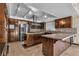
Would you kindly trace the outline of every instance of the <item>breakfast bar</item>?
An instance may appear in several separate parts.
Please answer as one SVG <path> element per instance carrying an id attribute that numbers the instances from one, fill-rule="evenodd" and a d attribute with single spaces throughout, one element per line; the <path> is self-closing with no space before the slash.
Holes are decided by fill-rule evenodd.
<path id="1" fill-rule="evenodd" d="M 71 45 L 73 41 L 73 36 L 77 34 L 74 33 L 56 33 L 52 34 L 42 35 L 43 40 L 42 51 L 44 55 L 49 56 L 55 56 L 59 55 L 70 46 L 71 46 Z"/>

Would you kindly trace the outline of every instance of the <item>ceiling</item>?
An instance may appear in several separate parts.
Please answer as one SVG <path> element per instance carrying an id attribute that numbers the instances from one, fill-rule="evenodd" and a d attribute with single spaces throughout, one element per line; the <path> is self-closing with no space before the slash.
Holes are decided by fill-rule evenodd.
<path id="1" fill-rule="evenodd" d="M 46 22 L 55 20 L 55 19 L 69 16 L 77 16 L 78 14 L 78 10 L 77 12 L 78 8 L 76 11 L 76 7 L 75 9 L 72 3 L 8 3 L 7 5 L 9 17 L 17 18 L 21 19 L 19 18 L 23 19 L 31 21 L 30 20 L 32 21 L 33 15 L 37 16 L 37 21 L 40 22 Z"/>

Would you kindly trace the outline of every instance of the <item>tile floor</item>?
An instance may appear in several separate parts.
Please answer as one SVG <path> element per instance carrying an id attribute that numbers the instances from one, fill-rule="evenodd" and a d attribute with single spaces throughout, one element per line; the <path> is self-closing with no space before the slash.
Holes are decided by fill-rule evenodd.
<path id="1" fill-rule="evenodd" d="M 40 44 L 26 48 L 23 48 L 22 43 L 20 42 L 12 42 L 14 43 L 9 43 L 9 51 L 8 56 L 43 56 L 42 51 L 42 44 Z"/>
<path id="2" fill-rule="evenodd" d="M 12 42 L 14 43 L 9 43 L 9 51 L 8 56 L 43 56 L 42 51 L 42 44 L 40 44 L 26 48 L 23 48 L 22 43 L 20 42 Z M 70 47 L 59 56 L 79 56 L 79 46 L 73 45 Z"/>
<path id="3" fill-rule="evenodd" d="M 62 56 L 79 56 L 79 46 L 75 45 L 73 45 L 70 47 L 65 51 L 60 55 Z"/>

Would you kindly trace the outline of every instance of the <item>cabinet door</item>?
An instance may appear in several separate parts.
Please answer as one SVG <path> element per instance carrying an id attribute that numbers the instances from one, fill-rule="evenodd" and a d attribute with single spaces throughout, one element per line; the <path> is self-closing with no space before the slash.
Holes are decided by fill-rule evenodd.
<path id="1" fill-rule="evenodd" d="M 54 51 L 53 48 L 54 50 L 53 43 L 54 45 L 53 40 L 44 38 L 43 38 L 43 43 L 42 50 L 43 54 L 49 56 L 53 56 L 54 55 Z"/>
<path id="2" fill-rule="evenodd" d="M 60 55 L 64 50 L 65 52 L 65 48 L 66 49 L 71 45 L 69 43 L 60 41 L 57 41 L 54 45 L 54 55 L 56 56 Z"/>
<path id="3" fill-rule="evenodd" d="M 55 22 L 55 28 L 71 28 L 71 17 L 64 17 L 66 18 L 56 19 Z"/>
<path id="4" fill-rule="evenodd" d="M 4 3 L 0 3 L 0 42 L 3 43 L 1 42 L 6 42 L 6 37 L 7 39 L 6 34 L 6 24 L 5 11 L 5 7 L 6 5 Z"/>

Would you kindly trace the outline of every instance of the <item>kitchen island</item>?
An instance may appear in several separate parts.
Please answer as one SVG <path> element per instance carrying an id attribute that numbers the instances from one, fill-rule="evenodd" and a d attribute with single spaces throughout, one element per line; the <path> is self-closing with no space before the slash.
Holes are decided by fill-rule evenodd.
<path id="1" fill-rule="evenodd" d="M 24 45 L 26 46 L 30 46 L 35 45 L 42 42 L 42 38 L 41 35 L 52 34 L 52 33 L 56 33 L 57 32 L 47 31 L 42 31 L 38 32 L 30 32 L 25 34 L 25 38 Z"/>
<path id="2" fill-rule="evenodd" d="M 65 50 L 69 47 L 70 47 L 74 39 L 73 38 L 75 35 L 76 37 L 76 32 L 71 30 L 66 30 L 62 31 L 58 30 L 60 31 L 57 30 L 53 31 L 48 31 L 34 32 L 30 32 L 25 35 L 27 36 L 24 42 L 25 45 L 28 46 L 36 45 L 36 44 L 40 43 L 44 44 L 42 46 L 42 51 L 44 55 L 51 56 L 58 56 L 59 55 Z"/>
<path id="3" fill-rule="evenodd" d="M 55 56 L 59 55 L 71 45 L 73 41 L 73 36 L 76 34 L 74 33 L 56 33 L 52 34 L 42 35 L 43 40 L 42 43 L 43 43 L 42 47 L 42 51 L 44 55 L 49 56 Z"/>
<path id="4" fill-rule="evenodd" d="M 29 32 L 31 33 L 27 33 L 26 36 L 24 43 L 25 46 L 30 46 L 35 45 L 42 42 L 41 34 L 42 35 L 44 35 L 45 32 Z"/>

